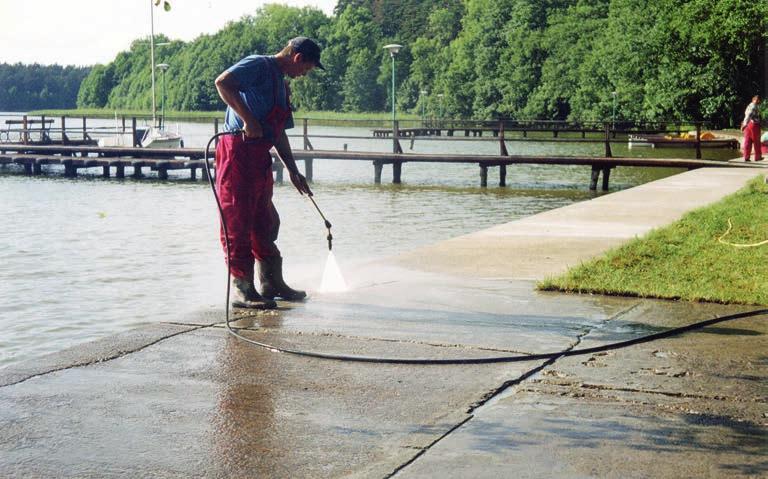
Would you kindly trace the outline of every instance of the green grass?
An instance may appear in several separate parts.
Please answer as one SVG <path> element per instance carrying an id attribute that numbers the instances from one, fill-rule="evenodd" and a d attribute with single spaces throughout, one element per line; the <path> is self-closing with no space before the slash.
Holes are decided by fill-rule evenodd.
<path id="1" fill-rule="evenodd" d="M 357 113 L 330 111 L 307 111 L 301 110 L 294 113 L 296 119 L 308 118 L 314 120 L 323 120 L 331 122 L 360 121 L 367 121 L 384 122 L 391 121 L 391 112 L 373 112 Z M 115 115 L 128 117 L 151 118 L 151 111 L 141 110 L 88 109 L 71 109 L 67 110 L 38 110 L 27 113 L 36 116 L 42 115 L 54 117 L 68 116 L 72 117 L 107 118 L 114 118 Z M 220 111 L 207 112 L 203 111 L 188 112 L 172 111 L 166 111 L 167 120 L 186 120 L 211 121 L 215 118 L 223 119 L 224 109 Z M 419 120 L 419 115 L 404 113 L 398 113 L 396 117 L 400 120 Z"/>
<path id="2" fill-rule="evenodd" d="M 573 268 L 561 276 L 544 280 L 537 285 L 539 289 L 571 292 L 673 299 L 722 303 L 768 305 L 768 245 L 740 249 L 717 241 L 727 230 L 729 217 L 733 226 L 731 232 L 722 240 L 731 243 L 752 244 L 768 240 L 768 187 L 760 176 L 739 191 L 717 203 L 688 213 L 680 220 L 664 228 L 656 230 L 621 247 L 610 251 L 601 257 Z"/>

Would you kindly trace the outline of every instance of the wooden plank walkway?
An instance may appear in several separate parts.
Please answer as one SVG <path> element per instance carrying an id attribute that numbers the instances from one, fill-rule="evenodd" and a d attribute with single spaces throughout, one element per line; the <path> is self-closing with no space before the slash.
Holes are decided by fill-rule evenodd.
<path id="1" fill-rule="evenodd" d="M 599 177 L 602 172 L 602 189 L 607 190 L 611 169 L 619 166 L 676 168 L 693 169 L 705 167 L 754 167 L 748 163 L 735 163 L 707 160 L 621 157 L 494 155 L 465 155 L 410 153 L 364 152 L 326 150 L 293 150 L 296 160 L 305 162 L 305 174 L 311 182 L 313 175 L 313 161 L 323 159 L 355 161 L 371 161 L 374 167 L 374 181 L 380 184 L 384 164 L 393 166 L 393 183 L 400 183 L 402 179 L 402 164 L 407 163 L 467 164 L 477 164 L 480 169 L 480 186 L 485 187 L 488 183 L 488 168 L 499 167 L 499 186 L 506 186 L 506 166 L 520 164 L 561 165 L 589 166 L 592 172 L 589 188 L 596 189 Z M 134 179 L 143 177 L 143 167 L 157 172 L 158 178 L 167 179 L 169 170 L 189 170 L 191 179 L 197 179 L 197 170 L 200 169 L 202 178 L 208 178 L 203 159 L 204 148 L 165 149 L 48 145 L 6 145 L 0 145 L 0 164 L 22 164 L 28 174 L 41 174 L 43 165 L 63 165 L 66 177 L 76 177 L 78 169 L 101 167 L 103 177 L 110 177 L 113 167 L 117 178 L 125 178 L 125 167 L 131 167 Z M 278 182 L 283 180 L 283 166 L 277 161 L 274 168 Z"/>

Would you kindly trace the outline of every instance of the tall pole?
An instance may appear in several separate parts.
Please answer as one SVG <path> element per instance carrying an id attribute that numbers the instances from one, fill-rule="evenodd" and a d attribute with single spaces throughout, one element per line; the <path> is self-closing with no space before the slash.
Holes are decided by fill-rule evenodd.
<path id="1" fill-rule="evenodd" d="M 154 8 L 152 0 L 150 0 L 151 27 L 150 46 L 151 60 L 150 64 L 151 72 L 151 85 L 152 107 L 152 126 L 155 126 L 156 122 L 156 110 L 155 87 L 155 67 L 154 44 L 154 23 L 153 14 Z"/>
<path id="2" fill-rule="evenodd" d="M 161 117 L 163 124 L 164 124 L 165 116 L 165 112 L 164 108 L 165 104 L 165 69 L 162 69 L 162 100 L 161 104 L 162 112 Z"/>
<path id="3" fill-rule="evenodd" d="M 384 49 L 389 51 L 392 61 L 392 103 L 392 116 L 393 148 L 393 152 L 398 152 L 399 148 L 396 118 L 396 110 L 395 87 L 396 83 L 395 78 L 395 56 L 402 47 L 403 45 L 395 44 L 384 45 Z M 396 179 L 395 182 L 397 183 L 400 181 Z M 397 173 L 394 178 L 398 178 Z"/>
<path id="4" fill-rule="evenodd" d="M 424 97 L 427 93 L 428 92 L 424 90 L 420 90 L 421 109 L 421 113 L 422 127 L 425 119 L 425 103 Z"/>
<path id="5" fill-rule="evenodd" d="M 391 52 L 392 64 L 392 110 L 393 132 L 394 130 L 394 123 L 396 120 L 395 92 L 395 54 Z"/>

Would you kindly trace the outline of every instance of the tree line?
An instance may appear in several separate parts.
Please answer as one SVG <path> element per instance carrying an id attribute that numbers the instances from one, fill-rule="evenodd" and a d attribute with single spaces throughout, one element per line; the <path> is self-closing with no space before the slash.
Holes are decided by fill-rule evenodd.
<path id="1" fill-rule="evenodd" d="M 37 64 L 25 65 L 20 63 L 12 64 L 0 63 L 0 111 L 24 111 L 34 109 L 50 108 L 61 109 L 74 108 L 82 80 L 88 75 L 90 68 L 69 66 L 63 67 L 58 65 L 46 66 Z"/>
<path id="2" fill-rule="evenodd" d="M 734 125 L 749 98 L 764 87 L 768 17 L 768 2 L 730 0 L 339 0 L 331 17 L 316 9 L 267 5 L 210 35 L 202 35 L 189 43 L 158 36 L 155 41 L 169 44 L 156 49 L 156 63 L 170 64 L 166 74 L 166 109 L 214 111 L 224 109 L 212 83 L 218 74 L 247 54 L 276 54 L 292 36 L 312 36 L 324 46 L 322 59 L 327 71 L 313 71 L 308 77 L 292 81 L 293 102 L 299 109 L 359 112 L 390 110 L 392 61 L 383 45 L 393 42 L 405 46 L 395 57 L 397 108 L 427 115 L 484 119 L 501 118 L 596 121 L 610 118 L 655 121 L 706 120 L 720 126 Z M 78 107 L 150 108 L 149 39 L 138 39 L 108 65 L 95 65 L 82 83 L 77 98 Z"/>

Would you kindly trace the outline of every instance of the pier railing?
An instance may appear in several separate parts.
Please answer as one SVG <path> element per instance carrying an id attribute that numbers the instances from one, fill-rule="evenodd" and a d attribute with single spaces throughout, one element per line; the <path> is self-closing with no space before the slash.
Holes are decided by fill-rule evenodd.
<path id="1" fill-rule="evenodd" d="M 333 126 L 350 125 L 356 128 L 336 133 L 310 132 L 311 119 L 297 119 L 291 138 L 301 138 L 301 146 L 294 145 L 294 157 L 304 162 L 306 178 L 312 180 L 314 159 L 329 159 L 371 161 L 374 167 L 374 181 L 380 184 L 384 165 L 392 165 L 392 183 L 401 183 L 403 164 L 409 162 L 462 163 L 477 164 L 480 169 L 480 186 L 488 186 L 488 168 L 499 167 L 499 186 L 506 186 L 507 166 L 524 163 L 576 165 L 586 165 L 592 168 L 590 189 L 596 189 L 598 180 L 602 172 L 603 189 L 607 189 L 610 170 L 618 166 L 634 166 L 696 168 L 706 166 L 734 166 L 721 162 L 701 160 L 701 123 L 695 123 L 696 160 L 614 157 L 611 145 L 617 141 L 626 142 L 629 134 L 659 130 L 670 125 L 597 122 L 576 123 L 509 120 L 488 121 L 448 120 L 433 121 L 409 120 L 390 122 L 383 121 L 333 120 Z M 194 179 L 200 169 L 203 179 L 209 175 L 202 162 L 203 152 L 202 148 L 155 149 L 132 147 L 97 147 L 96 140 L 99 136 L 133 131 L 135 144 L 138 119 L 123 117 L 117 120 L 114 127 L 89 127 L 87 118 L 60 117 L 57 127 L 52 118 L 24 118 L 6 121 L 8 135 L 0 137 L 0 164 L 22 164 L 28 174 L 41 174 L 44 165 L 62 165 L 66 176 L 76 176 L 79 169 L 101 167 L 105 177 L 124 177 L 126 166 L 135 178 L 142 178 L 147 168 L 156 172 L 160 179 L 168 179 L 168 171 L 186 169 Z M 603 156 L 552 156 L 509 155 L 507 143 L 516 141 L 540 141 L 603 143 Z M 457 141 L 495 142 L 498 146 L 497 154 L 406 153 L 401 142 L 410 142 L 410 151 L 417 139 L 421 141 L 445 142 L 447 152 L 455 151 L 448 144 Z M 338 149 L 318 149 L 313 145 L 327 139 L 342 140 L 371 140 L 379 144 L 392 142 L 389 151 L 348 151 L 347 144 Z M 277 181 L 282 181 L 282 166 L 277 162 L 274 167 Z M 220 130 L 219 119 L 214 118 L 210 134 Z M 681 125 L 675 125 L 679 132 Z"/>

